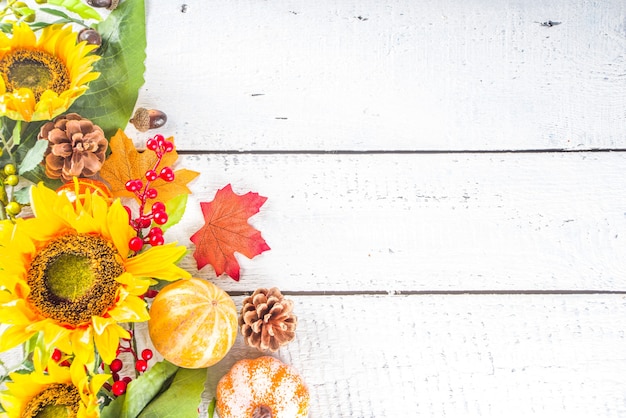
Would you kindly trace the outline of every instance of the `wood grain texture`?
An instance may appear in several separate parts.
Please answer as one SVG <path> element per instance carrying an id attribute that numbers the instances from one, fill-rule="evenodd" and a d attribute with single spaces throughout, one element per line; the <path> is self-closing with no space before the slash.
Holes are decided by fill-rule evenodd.
<path id="1" fill-rule="evenodd" d="M 152 0 L 147 3 L 148 40 L 146 81 L 138 105 L 160 108 L 170 116 L 164 133 L 184 140 L 185 149 L 210 150 L 381 150 L 437 150 L 626 148 L 626 5 L 622 0 L 597 2 L 560 0 L 548 2 L 423 0 L 415 1 L 220 1 L 188 0 L 184 2 Z M 548 21 L 561 23 L 550 27 L 541 24 Z M 129 134 L 145 137 L 133 130 Z"/>
<path id="2" fill-rule="evenodd" d="M 280 350 L 277 356 L 297 368 L 308 382 L 312 398 L 311 418 L 332 417 L 531 417 L 620 417 L 626 415 L 626 365 L 624 336 L 626 305 L 623 296 L 466 296 L 404 296 L 292 297 L 299 320 L 296 340 Z M 218 380 L 237 359 L 261 355 L 258 351 L 246 347 L 239 336 L 234 348 L 224 360 L 208 370 L 206 398 L 212 398 Z"/>
<path id="3" fill-rule="evenodd" d="M 188 238 L 204 223 L 198 202 L 212 200 L 217 190 L 230 182 L 237 194 L 255 191 L 269 198 L 259 213 L 250 219 L 251 224 L 261 231 L 271 250 L 251 260 L 239 255 L 242 278 L 238 284 L 225 276 L 216 281 L 228 291 L 244 291 L 273 284 L 285 291 L 354 291 L 572 290 L 625 291 L 626 215 L 625 153 L 554 153 L 550 154 L 454 155 L 195 155 L 181 157 L 181 165 L 203 171 L 191 184 L 192 192 L 184 219 L 166 235 L 166 239 L 177 239 L 191 250 L 182 265 L 195 275 L 213 279 L 215 274 L 209 265 L 198 273 L 191 253 L 194 249 Z"/>

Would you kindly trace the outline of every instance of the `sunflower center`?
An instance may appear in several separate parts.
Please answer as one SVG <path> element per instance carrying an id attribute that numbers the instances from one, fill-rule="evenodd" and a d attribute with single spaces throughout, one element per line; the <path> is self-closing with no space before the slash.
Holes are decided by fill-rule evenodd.
<path id="1" fill-rule="evenodd" d="M 81 400 L 79 392 L 75 386 L 66 384 L 52 384 L 46 388 L 30 400 L 20 418 L 74 418 L 78 415 L 79 405 Z"/>
<path id="2" fill-rule="evenodd" d="M 113 305 L 119 284 L 115 279 L 123 273 L 123 266 L 119 261 L 113 244 L 99 236 L 83 234 L 68 234 L 55 238 L 39 251 L 31 263 L 28 273 L 28 284 L 31 289 L 29 299 L 42 315 L 74 326 L 91 321 L 92 316 L 101 316 Z"/>
<path id="3" fill-rule="evenodd" d="M 7 91 L 13 91 L 19 88 L 28 88 L 32 90 L 36 100 L 38 101 L 45 90 L 51 90 L 59 94 L 69 89 L 70 85 L 70 78 L 65 64 L 56 57 L 43 51 L 23 49 L 19 49 L 7 53 L 0 62 L 0 71 L 5 82 Z"/>
<path id="4" fill-rule="evenodd" d="M 91 263 L 88 258 L 73 254 L 61 254 L 49 264 L 47 271 L 47 283 L 50 291 L 57 296 L 69 300 L 75 300 L 86 294 L 95 282 L 94 273 L 91 267 Z"/>

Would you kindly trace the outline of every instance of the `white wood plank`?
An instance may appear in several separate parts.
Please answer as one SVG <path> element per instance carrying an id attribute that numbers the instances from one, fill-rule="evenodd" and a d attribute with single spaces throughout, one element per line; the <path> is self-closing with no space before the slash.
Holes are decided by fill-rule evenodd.
<path id="1" fill-rule="evenodd" d="M 203 171 L 191 185 L 193 192 L 183 221 L 167 233 L 166 240 L 178 240 L 191 250 L 182 265 L 195 275 L 211 279 L 215 275 L 210 265 L 198 272 L 191 253 L 195 248 L 188 238 L 204 224 L 198 201 L 212 201 L 217 190 L 231 182 L 236 193 L 257 192 L 269 198 L 259 213 L 249 221 L 260 230 L 272 249 L 251 260 L 238 255 L 242 269 L 242 282 L 236 283 L 225 276 L 220 281 L 229 291 L 248 290 L 271 282 L 286 291 L 319 291 L 533 290 L 626 290 L 626 192 L 626 153 L 547 153 L 542 154 L 370 155 L 198 155 L 180 157 L 180 165 Z"/>
<path id="2" fill-rule="evenodd" d="M 277 356 L 298 369 L 310 387 L 312 402 L 310 417 L 525 417 L 620 417 L 626 415 L 626 340 L 624 335 L 626 307 L 623 296 L 493 296 L 292 297 L 299 320 L 296 340 L 280 350 Z M 209 370 L 206 396 L 210 399 L 214 394 L 216 382 L 236 360 L 260 355 L 255 349 L 246 348 L 239 336 L 234 348 L 225 359 Z"/>
<path id="3" fill-rule="evenodd" d="M 185 1 L 153 0 L 147 3 L 148 40 L 146 81 L 138 105 L 163 109 L 170 117 L 164 133 L 176 136 L 185 149 L 231 150 L 384 149 L 518 149 L 626 147 L 626 76 L 626 3 L 622 0 L 574 2 L 559 0 L 549 2 L 508 0 L 495 3 L 487 0 L 299 1 Z M 540 25 L 548 20 L 561 23 L 550 27 Z M 132 128 L 128 132 L 145 138 Z"/>

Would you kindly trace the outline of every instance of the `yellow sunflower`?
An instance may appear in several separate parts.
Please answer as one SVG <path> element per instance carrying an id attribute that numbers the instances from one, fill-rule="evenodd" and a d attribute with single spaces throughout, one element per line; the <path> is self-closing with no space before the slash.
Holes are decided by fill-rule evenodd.
<path id="1" fill-rule="evenodd" d="M 109 205 L 103 197 L 87 193 L 72 204 L 65 193 L 58 194 L 41 184 L 32 188 L 31 200 L 35 218 L 18 219 L 15 226 L 8 222 L 0 223 L 0 323 L 7 325 L 0 335 L 0 351 L 5 351 L 22 343 L 38 332 L 42 332 L 46 351 L 50 351 L 55 347 L 66 353 L 75 355 L 74 360 L 87 364 L 93 362 L 95 349 L 107 364 L 115 358 L 120 338 L 130 338 L 129 333 L 119 323 L 142 322 L 149 319 L 146 304 L 141 297 L 156 278 L 168 281 L 190 277 L 189 273 L 174 264 L 185 254 L 186 248 L 175 243 L 154 247 L 130 258 L 129 241 L 136 233 L 129 225 L 127 212 L 118 199 Z"/>
<path id="2" fill-rule="evenodd" d="M 39 351 L 35 351 L 34 360 L 35 370 L 29 374 L 11 373 L 10 377 L 11 381 L 6 384 L 7 389 L 0 393 L 0 403 L 6 412 L 0 414 L 0 418 L 57 417 L 80 418 L 96 418 L 100 416 L 97 392 L 111 375 L 99 374 L 88 376 L 83 366 L 62 367 L 55 362 L 49 362 L 45 372 Z"/>
<path id="3" fill-rule="evenodd" d="M 26 23 L 13 25 L 12 38 L 0 32 L 0 114 L 15 120 L 33 121 L 42 120 L 50 120 L 67 110 L 74 101 L 88 89 L 87 83 L 99 77 L 99 73 L 92 71 L 92 64 L 101 57 L 89 53 L 97 47 L 83 42 L 77 44 L 77 35 L 70 26 L 52 25 L 43 29 L 39 39 Z"/>

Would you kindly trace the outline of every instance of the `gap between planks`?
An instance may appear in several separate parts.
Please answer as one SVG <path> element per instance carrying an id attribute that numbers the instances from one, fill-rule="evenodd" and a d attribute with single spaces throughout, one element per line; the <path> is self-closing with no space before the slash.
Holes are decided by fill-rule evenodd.
<path id="1" fill-rule="evenodd" d="M 622 291 L 588 290 L 517 290 L 513 291 L 507 290 L 457 290 L 453 291 L 445 290 L 425 290 L 421 291 L 417 290 L 380 290 L 358 291 L 349 291 L 282 291 L 283 295 L 288 296 L 458 296 L 475 295 L 479 296 L 492 295 L 558 295 L 562 296 L 581 295 L 622 295 L 626 296 L 626 290 Z M 227 291 L 230 296 L 246 296 L 252 294 L 252 291 Z"/>
<path id="2" fill-rule="evenodd" d="M 378 154 L 385 155 L 428 155 L 451 154 L 542 154 L 565 153 L 622 153 L 626 152 L 626 148 L 595 148 L 573 149 L 555 149 L 526 149 L 516 150 L 512 149 L 494 150 L 385 150 L 185 150 L 177 149 L 178 154 L 185 155 L 222 155 L 227 154 L 250 155 L 367 155 L 374 155 Z"/>

